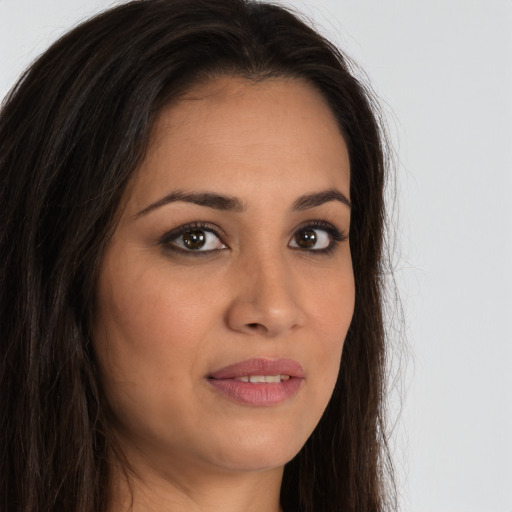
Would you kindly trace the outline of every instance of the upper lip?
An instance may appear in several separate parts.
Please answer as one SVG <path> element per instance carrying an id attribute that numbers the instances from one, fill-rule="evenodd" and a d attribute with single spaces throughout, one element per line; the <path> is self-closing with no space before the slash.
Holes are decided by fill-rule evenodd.
<path id="1" fill-rule="evenodd" d="M 300 364 L 293 360 L 285 358 L 276 359 L 262 358 L 253 358 L 232 364 L 215 371 L 209 375 L 210 378 L 217 379 L 228 379 L 258 375 L 266 376 L 271 375 L 286 375 L 297 378 L 304 378 L 305 371 Z"/>

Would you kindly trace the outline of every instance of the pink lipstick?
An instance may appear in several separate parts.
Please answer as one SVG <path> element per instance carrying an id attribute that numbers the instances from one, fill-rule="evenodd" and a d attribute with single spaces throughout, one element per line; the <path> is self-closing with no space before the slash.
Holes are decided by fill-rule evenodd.
<path id="1" fill-rule="evenodd" d="M 304 371 L 301 365 L 290 359 L 269 359 L 259 358 L 242 361 L 217 370 L 208 376 L 209 383 L 218 391 L 237 402 L 257 406 L 272 406 L 283 402 L 298 392 L 304 379 Z"/>

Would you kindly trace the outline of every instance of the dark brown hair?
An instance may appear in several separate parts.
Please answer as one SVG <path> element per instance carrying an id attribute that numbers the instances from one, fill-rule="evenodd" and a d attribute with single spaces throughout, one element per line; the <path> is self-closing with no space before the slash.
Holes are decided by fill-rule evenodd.
<path id="1" fill-rule="evenodd" d="M 260 81 L 273 76 L 301 77 L 318 88 L 334 112 L 349 149 L 351 169 L 351 246 L 356 286 L 355 312 L 345 343 L 338 382 L 324 416 L 298 455 L 285 468 L 281 499 L 286 512 L 378 512 L 394 506 L 387 486 L 390 470 L 383 416 L 385 345 L 382 312 L 382 255 L 385 165 L 382 133 L 371 97 L 353 74 L 345 57 L 323 37 L 282 7 L 246 0 L 139 0 L 111 9 L 78 26 L 55 43 L 25 73 L 6 99 L 0 117 L 0 412 L 0 507 L 2 512 L 100 512 L 105 510 L 112 439 L 90 340 L 96 279 L 103 252 L 113 228 L 115 213 L 128 180 L 143 158 L 152 125 L 161 108 L 207 77 L 227 74 Z"/>

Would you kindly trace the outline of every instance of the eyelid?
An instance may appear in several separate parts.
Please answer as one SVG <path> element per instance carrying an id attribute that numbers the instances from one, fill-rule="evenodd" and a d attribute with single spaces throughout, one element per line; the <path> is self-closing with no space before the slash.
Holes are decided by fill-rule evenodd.
<path id="1" fill-rule="evenodd" d="M 216 225 L 208 222 L 195 221 L 180 226 L 165 233 L 158 241 L 158 245 L 162 245 L 167 249 L 182 253 L 193 255 L 205 255 L 225 249 L 214 249 L 201 251 L 187 250 L 171 243 L 185 233 L 196 230 L 205 231 L 214 234 L 225 247 L 226 248 L 230 248 L 224 239 L 226 234 L 223 229 Z"/>
<path id="2" fill-rule="evenodd" d="M 229 248 L 229 246 L 225 241 L 226 236 L 224 230 L 217 225 L 207 222 L 199 221 L 195 221 L 180 226 L 167 232 L 156 242 L 168 250 L 188 255 L 199 256 L 203 256 L 217 252 Z M 314 219 L 305 222 L 294 228 L 288 245 L 291 249 L 307 253 L 320 254 L 333 252 L 338 244 L 348 239 L 348 234 L 337 227 L 332 223 L 324 220 Z M 216 249 L 200 250 L 188 250 L 171 243 L 184 234 L 196 230 L 209 232 L 216 236 L 225 247 Z M 294 236 L 300 231 L 308 228 L 315 230 L 322 230 L 328 233 L 330 238 L 330 242 L 328 246 L 320 249 L 310 248 L 305 248 L 298 246 L 291 246 Z"/>
<path id="3" fill-rule="evenodd" d="M 322 229 L 330 232 L 335 233 L 344 238 L 347 238 L 348 236 L 343 229 L 338 228 L 334 223 L 327 221 L 319 219 L 312 219 L 302 223 L 293 230 L 292 235 L 296 233 L 297 231 L 308 228 L 318 229 Z"/>
<path id="4" fill-rule="evenodd" d="M 322 230 L 327 232 L 331 238 L 331 242 L 327 247 L 319 249 L 311 248 L 302 248 L 299 246 L 291 246 L 292 249 L 308 253 L 317 253 L 315 254 L 331 253 L 335 250 L 337 245 L 347 240 L 348 238 L 348 233 L 340 229 L 330 222 L 318 219 L 313 219 L 305 222 L 295 228 L 291 236 L 289 244 L 292 242 L 293 238 L 298 232 L 309 228 L 315 230 Z"/>

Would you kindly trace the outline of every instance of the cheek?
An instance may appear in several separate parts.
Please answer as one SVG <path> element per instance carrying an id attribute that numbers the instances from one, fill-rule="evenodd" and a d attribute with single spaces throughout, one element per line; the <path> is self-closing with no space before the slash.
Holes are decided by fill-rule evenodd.
<path id="1" fill-rule="evenodd" d="M 308 301 L 310 308 L 310 317 L 320 337 L 326 341 L 326 345 L 342 343 L 345 337 L 351 322 L 354 310 L 355 300 L 355 286 L 351 260 L 343 262 L 339 267 L 334 269 L 329 273 L 317 274 L 314 288 L 310 291 Z"/>
<path id="2" fill-rule="evenodd" d="M 104 389 L 119 426 L 127 427 L 131 432 L 159 431 L 173 425 L 172 412 L 186 408 L 184 397 L 188 396 L 193 383 L 192 378 L 200 372 L 200 361 L 197 356 L 202 352 L 203 333 L 208 329 L 208 321 L 197 307 L 191 306 L 188 295 L 174 284 L 170 286 L 165 270 L 153 264 L 148 266 L 151 270 L 138 273 L 128 271 L 121 265 L 114 267 L 105 265 L 105 272 L 100 278 L 98 298 L 98 313 L 94 335 L 94 346 L 101 372 Z"/>
<path id="3" fill-rule="evenodd" d="M 195 338 L 194 331 L 198 329 L 196 311 L 177 298 L 176 292 L 166 285 L 166 280 L 157 269 L 137 273 L 129 272 L 122 264 L 116 267 L 105 265 L 105 270 L 99 281 L 98 306 L 98 315 L 95 326 L 95 349 L 102 372 L 106 391 L 113 401 L 117 401 L 123 393 L 135 398 L 144 391 L 151 395 L 158 392 L 162 386 L 174 387 L 183 380 L 179 378 L 179 370 L 190 365 Z"/>
<path id="4" fill-rule="evenodd" d="M 143 265 L 144 271 L 129 273 L 124 267 L 119 267 L 105 275 L 100 283 L 99 304 L 98 309 L 101 313 L 100 321 L 109 333 L 115 333 L 115 337 L 127 344 L 127 348 L 140 351 L 145 354 L 151 349 L 165 350 L 166 347 L 174 346 L 173 352 L 181 345 L 190 346 L 191 341 L 209 319 L 204 314 L 204 306 L 197 301 L 197 293 L 189 283 L 177 279 L 166 270 L 165 266 L 157 266 L 153 264 Z"/>
<path id="5" fill-rule="evenodd" d="M 339 374 L 339 368 L 345 339 L 353 316 L 355 297 L 355 288 L 351 265 L 330 278 L 322 282 L 316 287 L 316 292 L 310 298 L 311 307 L 310 311 L 311 327 L 313 331 L 315 342 L 310 344 L 309 358 L 316 363 L 312 367 L 316 369 L 315 379 L 319 384 L 316 389 L 317 399 L 326 406 Z"/>

